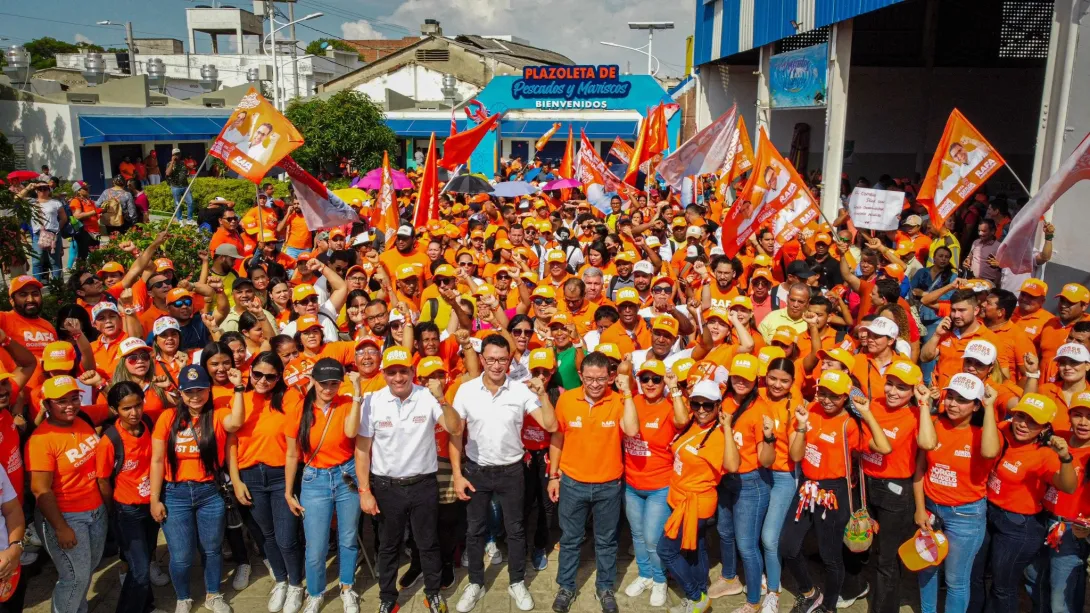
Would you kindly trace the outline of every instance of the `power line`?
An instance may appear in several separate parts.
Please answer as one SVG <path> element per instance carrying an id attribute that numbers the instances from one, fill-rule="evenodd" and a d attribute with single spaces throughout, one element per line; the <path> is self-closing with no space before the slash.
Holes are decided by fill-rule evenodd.
<path id="1" fill-rule="evenodd" d="M 305 4 L 319 8 L 344 18 L 353 19 L 361 19 L 374 25 L 379 28 L 411 34 L 409 29 L 401 25 L 389 22 L 363 14 L 354 12 L 335 5 L 317 0 L 299 0 L 300 4 Z"/>

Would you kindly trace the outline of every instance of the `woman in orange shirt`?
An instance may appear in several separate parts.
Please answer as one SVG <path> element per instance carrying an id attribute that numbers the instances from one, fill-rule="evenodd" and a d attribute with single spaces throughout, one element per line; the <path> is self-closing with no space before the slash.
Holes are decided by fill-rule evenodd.
<path id="1" fill-rule="evenodd" d="M 302 519 L 306 545 L 304 564 L 309 603 L 316 600 L 320 605 L 326 582 L 326 562 L 330 527 L 336 514 L 341 601 L 345 610 L 358 610 L 358 597 L 352 589 L 358 553 L 357 527 L 361 510 L 354 460 L 355 440 L 359 425 L 361 397 L 357 375 L 352 377 L 355 392 L 351 397 L 337 393 L 345 376 L 345 367 L 333 358 L 323 357 L 315 363 L 310 376 L 314 383 L 305 396 L 292 392 L 286 412 L 284 435 L 286 444 L 285 489 L 284 496 L 291 512 Z M 294 494 L 295 478 L 302 462 L 302 483 L 298 499 Z"/>
<path id="2" fill-rule="evenodd" d="M 138 385 L 143 392 L 145 399 L 141 409 L 142 415 L 147 415 L 153 424 L 166 408 L 175 406 L 177 402 L 172 381 L 164 374 L 159 372 L 155 363 L 152 359 L 151 350 L 141 339 L 127 338 L 121 342 L 119 351 L 121 358 L 111 380 L 112 384 L 128 381 Z"/>
<path id="3" fill-rule="evenodd" d="M 189 363 L 189 355 L 184 351 L 180 351 L 180 325 L 174 317 L 162 316 L 155 320 L 152 331 L 153 337 L 153 354 L 157 370 L 168 378 L 172 385 L 176 386 L 181 368 Z"/>
<path id="4" fill-rule="evenodd" d="M 227 456 L 231 480 L 237 501 L 248 508 L 264 542 L 264 551 L 275 582 L 269 598 L 269 609 L 299 611 L 302 605 L 304 590 L 302 586 L 302 562 L 298 545 L 298 520 L 290 511 L 283 496 L 286 452 L 284 396 L 288 389 L 283 380 L 283 362 L 274 352 L 264 351 L 255 356 L 250 369 L 252 389 L 244 394 L 245 419 L 240 429 L 227 437 Z"/>
<path id="5" fill-rule="evenodd" d="M 227 408 L 231 405 L 235 383 L 231 380 L 231 372 L 237 369 L 235 362 L 235 354 L 227 344 L 219 341 L 213 341 L 202 349 L 200 357 L 200 364 L 211 380 L 211 397 L 216 410 Z M 239 385 L 243 385 L 245 380 L 240 380 Z"/>
<path id="6" fill-rule="evenodd" d="M 703 312 L 705 325 L 697 345 L 693 347 L 691 357 L 698 361 L 706 359 L 724 367 L 728 366 L 735 354 L 745 354 L 753 352 L 754 343 L 748 327 L 748 322 L 744 323 L 740 309 L 728 311 L 719 307 L 712 307 Z"/>
<path id="7" fill-rule="evenodd" d="M 1015 613 L 1019 612 L 1020 586 L 1025 570 L 1039 555 L 1046 531 L 1041 515 L 1045 493 L 1050 486 L 1069 495 L 1075 492 L 1077 484 L 1072 455 L 1064 438 L 1053 435 L 1050 425 L 1057 413 L 1056 404 L 1043 395 L 1032 393 L 1025 395 L 1011 413 L 1011 419 L 998 426 L 1003 442 L 1003 448 L 988 478 L 988 509 L 984 543 L 973 564 L 970 597 L 970 610 L 984 610 L 986 593 L 988 611 Z M 991 570 L 991 590 L 985 593 L 985 569 Z"/>
<path id="8" fill-rule="evenodd" d="M 986 391 L 984 383 L 974 375 L 958 372 L 947 384 L 943 411 L 938 417 L 920 422 L 920 441 L 935 441 L 932 450 L 918 454 L 913 486 L 915 505 L 915 522 L 922 531 L 941 528 L 948 542 L 948 553 L 943 565 L 947 590 L 944 610 L 953 613 L 966 613 L 969 605 L 971 568 L 984 539 L 986 519 L 986 481 L 1001 447 L 994 412 L 995 390 Z M 938 613 L 938 565 L 919 570 L 921 613 Z"/>
<path id="9" fill-rule="evenodd" d="M 775 458 L 775 427 L 773 419 L 759 407 L 757 390 L 758 362 L 756 356 L 741 354 L 735 356 L 730 365 L 730 378 L 722 410 L 729 419 L 739 457 L 739 467 L 736 473 L 725 475 L 719 485 L 717 524 L 723 561 L 721 575 L 709 589 L 708 596 L 713 599 L 743 592 L 743 587 L 737 577 L 737 559 L 740 554 L 747 579 L 763 576 L 764 564 L 759 539 L 768 509 L 771 475 L 768 470 Z M 761 608 L 761 584 L 750 579 L 746 591 L 747 603 L 738 610 L 744 613 L 754 613 Z"/>
<path id="10" fill-rule="evenodd" d="M 845 576 L 843 553 L 844 532 L 850 518 L 852 457 L 854 452 L 888 455 L 892 449 L 888 440 L 872 414 L 865 399 L 857 403 L 849 399 L 852 382 L 849 374 L 841 371 L 823 372 L 817 384 L 816 401 L 807 408 L 800 403 L 794 411 L 795 427 L 790 436 L 789 457 L 800 464 L 804 481 L 792 500 L 793 516 L 785 521 L 780 540 L 780 549 L 785 565 L 796 579 L 799 590 L 795 608 L 804 611 L 836 611 L 839 595 Z M 807 561 L 802 555 L 802 543 L 810 529 L 815 530 L 820 556 L 824 566 L 824 586 L 819 590 L 811 579 Z"/>
<path id="11" fill-rule="evenodd" d="M 696 382 L 688 400 L 694 416 L 672 442 L 673 466 L 667 500 L 672 510 L 657 548 L 659 556 L 684 593 L 680 611 L 704 611 L 708 605 L 708 556 L 705 544 L 705 528 L 716 514 L 717 486 L 724 473 L 738 471 L 739 455 L 732 436 L 729 416 L 720 412 L 722 397 L 719 384 L 707 379 Z"/>
<path id="12" fill-rule="evenodd" d="M 154 428 L 152 436 L 151 491 L 151 515 L 162 524 L 170 555 L 170 576 L 178 601 L 177 611 L 190 611 L 193 605 L 189 587 L 189 572 L 194 563 L 194 554 L 198 541 L 204 556 L 205 607 L 214 613 L 231 613 L 219 590 L 222 567 L 222 547 L 227 509 L 218 485 L 227 433 L 238 430 L 244 415 L 243 391 L 240 372 L 232 370 L 230 375 L 235 385 L 231 408 L 215 409 L 211 392 L 212 382 L 204 368 L 198 365 L 188 365 L 180 371 L 179 384 L 182 400 L 181 406 L 164 411 Z"/>
<path id="13" fill-rule="evenodd" d="M 46 417 L 30 437 L 26 446 L 26 461 L 30 476 L 31 490 L 36 498 L 37 510 L 45 518 L 40 527 L 43 542 L 56 567 L 58 575 L 52 595 L 53 612 L 75 613 L 84 607 L 92 573 L 101 559 L 107 532 L 107 513 L 95 479 L 95 448 L 99 440 L 92 423 L 98 424 L 109 415 L 106 407 L 81 407 L 80 391 L 74 378 L 63 375 L 48 379 L 42 386 L 42 410 Z"/>
<path id="14" fill-rule="evenodd" d="M 686 426 L 689 421 L 688 410 L 676 385 L 676 376 L 668 375 L 664 364 L 660 360 L 650 359 L 643 362 L 638 369 L 636 375 L 641 393 L 632 398 L 639 418 L 640 430 L 636 436 L 623 438 L 625 473 L 625 511 L 633 536 L 633 544 L 639 574 L 625 589 L 626 595 L 633 599 L 647 590 L 651 590 L 651 607 L 662 607 L 666 602 L 667 591 L 665 570 L 656 549 L 670 510 L 667 502 L 672 460 L 670 445 L 678 429 Z M 669 397 L 664 393 L 671 386 Z"/>
<path id="15" fill-rule="evenodd" d="M 268 295 L 269 298 L 266 304 L 265 308 L 275 315 L 276 322 L 279 328 L 278 332 L 291 321 L 294 313 L 294 308 L 292 302 L 292 292 L 290 284 L 281 279 L 274 278 L 270 281 Z"/>
<path id="16" fill-rule="evenodd" d="M 1083 346 L 1077 343 L 1068 343 L 1061 346 L 1057 351 L 1053 362 L 1057 370 L 1057 383 L 1046 383 L 1040 386 L 1040 393 L 1051 398 L 1056 404 L 1058 408 L 1057 416 L 1052 425 L 1054 431 L 1065 432 L 1069 430 L 1068 408 L 1072 399 L 1082 392 L 1090 390 L 1090 385 L 1087 381 L 1087 377 L 1090 372 L 1090 352 Z"/>

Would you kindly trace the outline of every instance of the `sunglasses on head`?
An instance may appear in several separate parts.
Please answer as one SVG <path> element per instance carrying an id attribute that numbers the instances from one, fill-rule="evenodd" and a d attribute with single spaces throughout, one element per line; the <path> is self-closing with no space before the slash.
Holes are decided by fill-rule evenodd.
<path id="1" fill-rule="evenodd" d="M 653 374 L 640 374 L 638 379 L 641 384 L 661 384 L 665 378 L 661 376 Z"/>
<path id="2" fill-rule="evenodd" d="M 280 375 L 276 373 L 264 373 L 257 371 L 251 370 L 250 377 L 254 381 L 262 380 L 272 382 L 277 380 Z"/>
<path id="3" fill-rule="evenodd" d="M 194 301 L 190 298 L 183 298 L 170 303 L 170 305 L 176 308 L 192 307 Z"/>

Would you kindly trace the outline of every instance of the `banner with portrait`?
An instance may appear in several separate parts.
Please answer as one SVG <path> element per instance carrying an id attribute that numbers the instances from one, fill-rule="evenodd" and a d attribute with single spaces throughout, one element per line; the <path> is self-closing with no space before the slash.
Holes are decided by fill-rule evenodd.
<path id="1" fill-rule="evenodd" d="M 282 159 L 304 143 L 304 139 L 292 123 L 271 105 L 255 88 L 251 88 L 239 103 L 211 147 L 210 154 L 224 162 L 229 168 L 250 181 L 259 184 L 266 174 Z"/>
<path id="2" fill-rule="evenodd" d="M 917 201 L 927 207 L 932 227 L 938 227 L 990 177 L 1006 163 L 995 149 L 958 110 L 954 109 L 949 118 L 917 197 Z"/>

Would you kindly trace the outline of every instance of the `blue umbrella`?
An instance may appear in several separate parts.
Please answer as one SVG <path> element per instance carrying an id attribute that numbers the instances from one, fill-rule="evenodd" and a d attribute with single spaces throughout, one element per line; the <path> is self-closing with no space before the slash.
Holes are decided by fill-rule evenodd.
<path id="1" fill-rule="evenodd" d="M 498 183 L 494 187 L 493 195 L 499 197 L 516 197 L 534 194 L 540 190 L 538 188 L 524 181 L 511 181 Z"/>
<path id="2" fill-rule="evenodd" d="M 524 181 L 531 181 L 541 173 L 541 167 L 537 167 L 532 169 L 525 173 L 524 178 L 523 176 Z"/>

